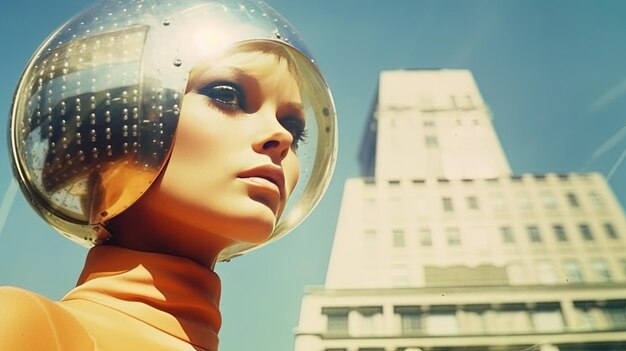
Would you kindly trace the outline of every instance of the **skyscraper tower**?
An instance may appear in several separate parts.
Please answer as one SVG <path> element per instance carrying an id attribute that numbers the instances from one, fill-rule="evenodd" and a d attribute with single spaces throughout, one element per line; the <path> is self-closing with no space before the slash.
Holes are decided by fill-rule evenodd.
<path id="1" fill-rule="evenodd" d="M 465 70 L 399 70 L 380 73 L 378 91 L 361 147 L 360 160 L 363 177 L 347 180 L 324 287 L 309 287 L 303 301 L 295 341 L 295 351 L 424 351 L 477 350 L 509 351 L 534 350 L 549 351 L 626 350 L 626 220 L 623 210 L 602 175 L 597 173 L 537 174 L 513 174 L 491 122 L 491 115 L 470 72 Z"/>

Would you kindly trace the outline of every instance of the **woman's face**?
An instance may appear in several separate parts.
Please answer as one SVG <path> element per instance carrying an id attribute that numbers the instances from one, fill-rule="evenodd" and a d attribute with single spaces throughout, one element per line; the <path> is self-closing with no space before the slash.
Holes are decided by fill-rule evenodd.
<path id="1" fill-rule="evenodd" d="M 217 235 L 229 241 L 258 243 L 267 240 L 299 178 L 299 163 L 296 153 L 297 146 L 304 136 L 304 113 L 298 85 L 285 60 L 274 55 L 255 52 L 244 52 L 224 57 L 192 71 L 182 106 L 171 157 L 160 177 L 141 200 L 160 221 L 168 221 L 196 234 Z"/>

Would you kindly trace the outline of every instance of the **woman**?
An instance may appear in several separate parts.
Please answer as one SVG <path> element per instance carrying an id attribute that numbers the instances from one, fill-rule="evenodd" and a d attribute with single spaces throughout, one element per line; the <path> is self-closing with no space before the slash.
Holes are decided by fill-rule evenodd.
<path id="1" fill-rule="evenodd" d="M 11 134 L 15 170 L 24 193 L 44 219 L 69 238 L 92 246 L 77 287 L 57 303 L 30 292 L 13 288 L 0 288 L 0 349 L 25 350 L 217 350 L 219 280 L 212 270 L 217 261 L 229 259 L 283 236 L 307 215 L 325 189 L 334 163 L 336 137 L 334 107 L 326 85 L 292 28 L 263 3 L 188 0 L 169 3 L 154 1 L 103 2 L 65 25 L 44 44 L 27 68 L 17 91 L 12 113 Z"/>

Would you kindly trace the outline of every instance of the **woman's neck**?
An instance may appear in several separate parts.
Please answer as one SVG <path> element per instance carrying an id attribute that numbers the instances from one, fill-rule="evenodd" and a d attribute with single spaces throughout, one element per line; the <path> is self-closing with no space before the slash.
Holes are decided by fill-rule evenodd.
<path id="1" fill-rule="evenodd" d="M 116 246 L 142 252 L 150 252 L 182 257 L 190 259 L 212 270 L 215 266 L 221 251 L 234 242 L 219 234 L 211 231 L 209 226 L 198 228 L 186 222 L 172 219 L 170 213 L 153 213 L 143 205 L 146 201 L 140 201 L 106 223 L 107 228 L 113 235 L 104 245 Z"/>
<path id="2" fill-rule="evenodd" d="M 221 288 L 219 277 L 210 269 L 189 259 L 169 255 L 131 250 L 114 246 L 106 245 L 93 248 L 88 254 L 85 267 L 79 279 L 77 288 L 68 294 L 62 301 L 87 300 L 101 304 L 152 326 L 170 335 L 206 349 L 212 350 L 217 348 L 217 334 L 221 325 L 221 318 L 218 306 Z"/>

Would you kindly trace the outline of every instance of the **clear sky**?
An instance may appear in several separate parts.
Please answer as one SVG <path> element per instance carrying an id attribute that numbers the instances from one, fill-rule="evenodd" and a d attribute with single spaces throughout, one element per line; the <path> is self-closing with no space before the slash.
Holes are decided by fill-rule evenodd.
<path id="1" fill-rule="evenodd" d="M 376 88 L 378 73 L 386 69 L 417 68 L 466 68 L 472 71 L 493 114 L 495 126 L 515 173 L 534 172 L 600 171 L 610 178 L 610 183 L 622 203 L 626 203 L 626 161 L 620 164 L 626 155 L 626 1 L 533 0 L 519 1 L 472 0 L 395 1 L 351 0 L 329 1 L 270 0 L 270 4 L 282 13 L 301 33 L 314 53 L 334 93 L 340 124 L 340 152 L 336 173 L 328 193 L 316 210 L 302 226 L 281 241 L 218 267 L 223 282 L 221 351 L 256 350 L 262 351 L 289 350 L 293 348 L 293 329 L 297 324 L 300 302 L 306 286 L 323 284 L 345 177 L 359 176 L 356 157 L 360 139 Z M 18 285 L 57 299 L 72 287 L 81 268 L 86 250 L 60 237 L 38 218 L 18 194 L 4 227 L 0 227 L 0 285 Z M 94 1 L 80 0 L 48 1 L 30 0 L 3 2 L 0 14 L 0 109 L 7 117 L 11 98 L 20 74 L 31 54 L 52 30 Z M 6 142 L 0 142 L 0 201 L 11 178 Z M 0 136 L 5 139 L 6 121 L 0 124 Z"/>

